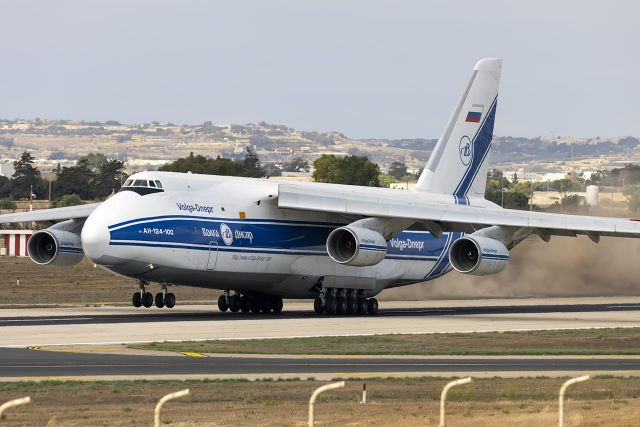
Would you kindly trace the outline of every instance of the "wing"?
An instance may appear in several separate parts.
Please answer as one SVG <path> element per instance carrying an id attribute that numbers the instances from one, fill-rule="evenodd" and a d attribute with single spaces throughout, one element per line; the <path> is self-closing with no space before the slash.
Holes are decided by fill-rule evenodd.
<path id="1" fill-rule="evenodd" d="M 438 203 L 426 200 L 425 193 L 396 190 L 378 191 L 364 190 L 360 187 L 355 187 L 332 185 L 325 189 L 319 185 L 308 186 L 286 185 L 279 185 L 278 206 L 284 208 L 337 213 L 354 216 L 412 219 L 416 221 L 426 221 L 435 222 L 448 231 L 473 231 L 476 226 L 503 226 L 530 229 L 544 238 L 551 235 L 575 236 L 577 234 L 584 234 L 595 240 L 600 236 L 640 237 L 640 222 L 625 219 L 557 214 L 504 209 L 497 207 L 483 207 Z"/>
<path id="2" fill-rule="evenodd" d="M 80 219 L 87 218 L 101 203 L 93 203 L 82 205 L 33 211 L 0 215 L 0 223 L 13 223 L 39 221 L 59 221 L 71 219 Z"/>

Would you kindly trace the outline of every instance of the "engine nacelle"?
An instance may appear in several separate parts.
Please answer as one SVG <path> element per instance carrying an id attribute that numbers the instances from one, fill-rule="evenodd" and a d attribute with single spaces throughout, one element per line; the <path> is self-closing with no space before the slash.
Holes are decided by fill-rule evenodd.
<path id="1" fill-rule="evenodd" d="M 451 245 L 449 252 L 449 256 L 450 262 L 454 269 L 460 273 L 476 275 L 486 275 L 498 273 L 504 269 L 509 259 L 509 251 L 503 243 L 494 239 L 486 237 L 469 235 L 460 238 Z"/>
<path id="2" fill-rule="evenodd" d="M 381 234 L 375 231 L 366 228 L 345 226 L 336 229 L 331 232 L 327 239 L 326 245 L 328 253 L 331 259 L 338 263 L 353 266 L 369 266 L 378 264 L 385 258 L 387 250 L 387 242 Z"/>
<path id="3" fill-rule="evenodd" d="M 27 247 L 29 256 L 34 263 L 42 265 L 70 266 L 79 263 L 82 259 L 84 255 L 80 236 L 72 232 L 57 229 L 49 228 L 34 233 L 29 240 Z"/>

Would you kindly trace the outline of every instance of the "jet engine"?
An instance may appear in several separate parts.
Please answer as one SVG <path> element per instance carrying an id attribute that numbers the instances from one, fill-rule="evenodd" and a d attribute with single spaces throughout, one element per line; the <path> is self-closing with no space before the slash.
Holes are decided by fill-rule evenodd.
<path id="1" fill-rule="evenodd" d="M 328 253 L 331 259 L 338 263 L 353 266 L 370 266 L 378 264 L 385 258 L 387 250 L 387 242 L 381 234 L 375 231 L 360 227 L 345 226 L 336 229 L 331 232 L 327 239 L 326 245 Z"/>
<path id="2" fill-rule="evenodd" d="M 498 273 L 505 268 L 509 258 L 509 251 L 503 243 L 497 240 L 487 237 L 470 235 L 459 238 L 451 246 L 449 252 L 449 258 L 452 265 L 455 270 L 461 273 L 475 275 L 486 275 Z"/>
<path id="3" fill-rule="evenodd" d="M 83 251 L 80 236 L 73 232 L 52 228 L 48 228 L 34 233 L 29 240 L 27 247 L 29 256 L 34 263 L 42 265 L 70 266 L 79 263 L 83 257 Z"/>

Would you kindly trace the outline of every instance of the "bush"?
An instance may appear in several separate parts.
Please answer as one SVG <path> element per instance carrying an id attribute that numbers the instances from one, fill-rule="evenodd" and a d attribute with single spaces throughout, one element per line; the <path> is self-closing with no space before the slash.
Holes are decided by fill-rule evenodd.
<path id="1" fill-rule="evenodd" d="M 63 207 L 80 205 L 84 204 L 81 198 L 76 194 L 66 194 L 52 201 L 52 207 Z"/>
<path id="2" fill-rule="evenodd" d="M 0 209 L 5 210 L 16 210 L 17 207 L 15 201 L 10 197 L 6 197 L 8 198 L 1 198 L 0 201 Z"/>

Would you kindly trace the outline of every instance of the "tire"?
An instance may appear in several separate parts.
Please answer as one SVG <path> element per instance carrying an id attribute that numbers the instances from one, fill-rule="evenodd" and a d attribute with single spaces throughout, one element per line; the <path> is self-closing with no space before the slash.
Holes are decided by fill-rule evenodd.
<path id="1" fill-rule="evenodd" d="M 357 314 L 358 308 L 357 304 L 357 300 L 354 298 L 348 298 L 347 301 L 347 312 L 349 315 L 353 315 Z"/>
<path id="2" fill-rule="evenodd" d="M 368 314 L 372 315 L 376 315 L 378 312 L 378 303 L 377 299 L 373 298 L 370 298 L 367 302 L 367 310 Z"/>
<path id="3" fill-rule="evenodd" d="M 263 297 L 261 300 L 261 309 L 262 313 L 267 314 L 271 312 L 272 308 L 272 301 L 270 297 Z"/>
<path id="4" fill-rule="evenodd" d="M 240 308 L 243 313 L 247 313 L 250 312 L 250 301 L 248 297 L 242 295 L 241 300 Z"/>
<path id="5" fill-rule="evenodd" d="M 367 313 L 367 299 L 365 298 L 358 298 L 357 301 L 357 314 L 362 315 L 368 314 Z"/>
<path id="6" fill-rule="evenodd" d="M 167 293 L 165 296 L 165 306 L 168 308 L 172 308 L 174 307 L 176 303 L 176 299 L 175 294 L 171 293 Z"/>
<path id="7" fill-rule="evenodd" d="M 234 313 L 238 312 L 240 310 L 241 306 L 240 296 L 238 295 L 232 295 L 229 299 L 229 310 Z"/>
<path id="8" fill-rule="evenodd" d="M 153 304 L 154 300 L 153 295 L 149 292 L 145 292 L 142 296 L 142 305 L 146 308 L 150 308 Z"/>
<path id="9" fill-rule="evenodd" d="M 314 301 L 314 310 L 316 314 L 323 314 L 325 311 L 325 305 L 320 297 L 321 296 L 317 296 Z"/>
<path id="10" fill-rule="evenodd" d="M 133 295 L 132 299 L 132 303 L 134 307 L 138 308 L 142 306 L 142 300 L 141 293 L 139 292 L 135 292 Z"/>
<path id="11" fill-rule="evenodd" d="M 221 295 L 218 299 L 218 307 L 221 312 L 226 312 L 229 308 L 225 295 Z"/>
<path id="12" fill-rule="evenodd" d="M 337 299 L 331 296 L 326 297 L 325 307 L 326 313 L 330 315 L 335 315 L 337 311 Z"/>
<path id="13" fill-rule="evenodd" d="M 347 299 L 344 297 L 339 297 L 338 299 L 337 297 L 337 302 L 336 313 L 339 315 L 345 315 L 347 312 Z"/>
<path id="14" fill-rule="evenodd" d="M 278 297 L 274 297 L 271 306 L 273 313 L 278 314 L 282 312 L 283 306 L 283 302 L 282 298 Z"/>
<path id="15" fill-rule="evenodd" d="M 250 311 L 255 314 L 259 313 L 261 310 L 261 302 L 259 298 L 252 298 L 251 297 L 249 307 L 250 305 Z"/>
<path id="16" fill-rule="evenodd" d="M 155 306 L 158 308 L 162 308 L 165 306 L 164 295 L 165 294 L 158 292 L 155 296 L 154 303 L 155 301 Z"/>

